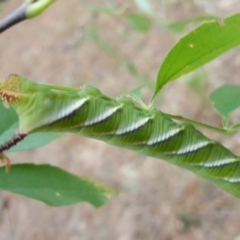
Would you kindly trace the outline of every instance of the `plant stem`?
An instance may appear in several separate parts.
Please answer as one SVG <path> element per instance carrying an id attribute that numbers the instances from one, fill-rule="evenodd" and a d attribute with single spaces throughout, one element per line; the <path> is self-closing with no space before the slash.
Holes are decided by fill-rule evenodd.
<path id="1" fill-rule="evenodd" d="M 236 131 L 240 128 L 240 122 L 237 123 L 231 126 L 231 130 Z"/>
<path id="2" fill-rule="evenodd" d="M 0 21 L 0 33 L 1 33 L 9 28 L 14 25 L 26 19 L 25 12 L 28 5 L 27 3 L 23 3 L 22 5 L 13 12 Z"/>
<path id="3" fill-rule="evenodd" d="M 172 119 L 175 119 L 184 122 L 189 123 L 193 125 L 208 129 L 213 130 L 211 131 L 217 132 L 221 134 L 230 135 L 236 132 L 237 129 L 240 128 L 240 123 L 230 128 L 226 129 L 219 128 L 203 123 L 190 119 L 182 117 L 182 116 L 167 114 L 168 113 L 163 113 L 167 116 Z"/>
<path id="4" fill-rule="evenodd" d="M 23 140 L 27 135 L 27 133 L 18 133 L 16 134 L 8 141 L 1 145 L 0 146 L 0 154 L 2 154 L 2 152 L 7 150 L 14 146 L 19 142 Z"/>
<path id="5" fill-rule="evenodd" d="M 27 19 L 29 19 L 37 16 L 40 14 L 54 2 L 56 0 L 25 0 L 25 2 L 18 8 L 7 16 L 2 20 L 0 22 L 0 33 L 1 33 L 14 25 L 19 23 Z"/>

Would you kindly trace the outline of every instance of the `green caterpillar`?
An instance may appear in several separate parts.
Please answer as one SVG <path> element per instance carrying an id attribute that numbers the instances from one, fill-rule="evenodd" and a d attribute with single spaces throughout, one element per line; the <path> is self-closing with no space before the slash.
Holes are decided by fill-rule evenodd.
<path id="1" fill-rule="evenodd" d="M 18 114 L 20 123 L 19 132 L 15 137 L 8 142 L 0 146 L 0 157 L 4 159 L 3 151 L 8 149 L 22 139 L 28 134 L 35 132 L 70 132 L 84 136 L 101 140 L 113 145 L 133 150 L 145 155 L 166 160 L 171 163 L 190 170 L 217 185 L 221 188 L 234 195 L 240 198 L 240 158 L 232 153 L 227 149 L 217 142 L 209 139 L 191 125 L 186 123 L 178 124 L 171 120 L 171 118 L 159 110 L 153 109 L 147 110 L 137 106 L 126 98 L 113 99 L 104 95 L 97 89 L 91 86 L 85 86 L 79 89 L 60 86 L 39 84 L 15 75 L 11 75 L 0 86 L 0 95 L 4 102 L 12 106 Z"/>

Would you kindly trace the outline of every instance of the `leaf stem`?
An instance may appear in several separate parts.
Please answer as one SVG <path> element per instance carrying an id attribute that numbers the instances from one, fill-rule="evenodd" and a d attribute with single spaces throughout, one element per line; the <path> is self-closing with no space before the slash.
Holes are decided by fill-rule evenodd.
<path id="1" fill-rule="evenodd" d="M 168 113 L 163 113 L 167 116 L 172 119 L 175 119 L 184 122 L 189 123 L 193 125 L 197 126 L 217 132 L 221 134 L 230 135 L 236 132 L 239 127 L 240 129 L 240 123 L 237 124 L 232 127 L 227 129 L 219 128 L 213 126 L 200 122 L 190 119 L 182 117 L 182 116 L 167 114 Z"/>
<path id="2" fill-rule="evenodd" d="M 234 131 L 238 130 L 240 127 L 240 122 L 237 123 L 231 126 L 231 129 Z"/>

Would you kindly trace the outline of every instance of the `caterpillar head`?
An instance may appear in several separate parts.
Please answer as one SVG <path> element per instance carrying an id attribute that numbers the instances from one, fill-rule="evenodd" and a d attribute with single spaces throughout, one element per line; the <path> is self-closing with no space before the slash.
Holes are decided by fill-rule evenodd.
<path id="1" fill-rule="evenodd" d="M 15 101 L 17 101 L 21 99 L 20 82 L 19 76 L 12 74 L 1 84 L 0 85 L 0 96 L 1 98 L 4 102 L 6 106 L 8 106 Z"/>
<path id="2" fill-rule="evenodd" d="M 24 104 L 33 96 L 33 94 L 39 91 L 39 87 L 38 84 L 19 76 L 15 74 L 11 74 L 13 75 L 8 76 L 4 82 L 0 84 L 0 97 L 4 102 L 6 105 L 10 105 L 14 108 L 19 105 Z"/>
<path id="3" fill-rule="evenodd" d="M 8 107 L 11 106 L 15 110 L 18 115 L 20 123 L 20 130 L 26 132 L 30 131 L 33 127 L 33 122 L 40 118 L 40 114 L 42 114 L 41 109 L 41 100 L 45 95 L 47 91 L 46 88 L 41 85 L 19 76 L 12 73 L 3 83 L 0 83 L 0 97 L 3 101 L 4 105 Z"/>
<path id="4" fill-rule="evenodd" d="M 37 83 L 22 77 L 15 75 L 10 75 L 4 82 L 0 84 L 0 98 L 2 99 L 6 106 L 11 106 L 16 112 L 18 116 L 19 120 L 19 128 L 20 132 L 29 133 L 38 131 L 46 127 L 53 122 L 60 119 L 74 106 L 76 101 L 79 97 L 78 93 L 80 89 L 75 89 L 67 87 L 63 87 L 55 85 L 50 85 Z"/>

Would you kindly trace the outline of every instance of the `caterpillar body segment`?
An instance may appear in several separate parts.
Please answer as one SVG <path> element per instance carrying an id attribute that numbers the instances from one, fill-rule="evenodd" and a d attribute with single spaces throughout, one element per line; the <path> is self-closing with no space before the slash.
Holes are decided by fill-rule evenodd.
<path id="1" fill-rule="evenodd" d="M 191 125 L 186 123 L 178 124 L 173 121 L 162 112 L 155 109 L 147 110 L 137 106 L 125 98 L 115 99 L 110 98 L 104 95 L 97 89 L 91 86 L 86 86 L 80 89 L 51 85 L 38 84 L 24 78 L 12 74 L 4 83 L 0 85 L 0 95 L 4 102 L 12 106 L 16 111 L 19 117 L 20 126 L 19 127 L 21 132 L 30 134 L 34 132 L 44 132 L 48 131 L 53 132 L 70 132 L 84 136 L 101 140 L 109 144 L 133 150 L 145 155 L 165 160 L 171 163 L 190 170 L 217 185 L 221 188 L 240 198 L 240 158 L 234 154 L 217 142 L 209 139 Z"/>

